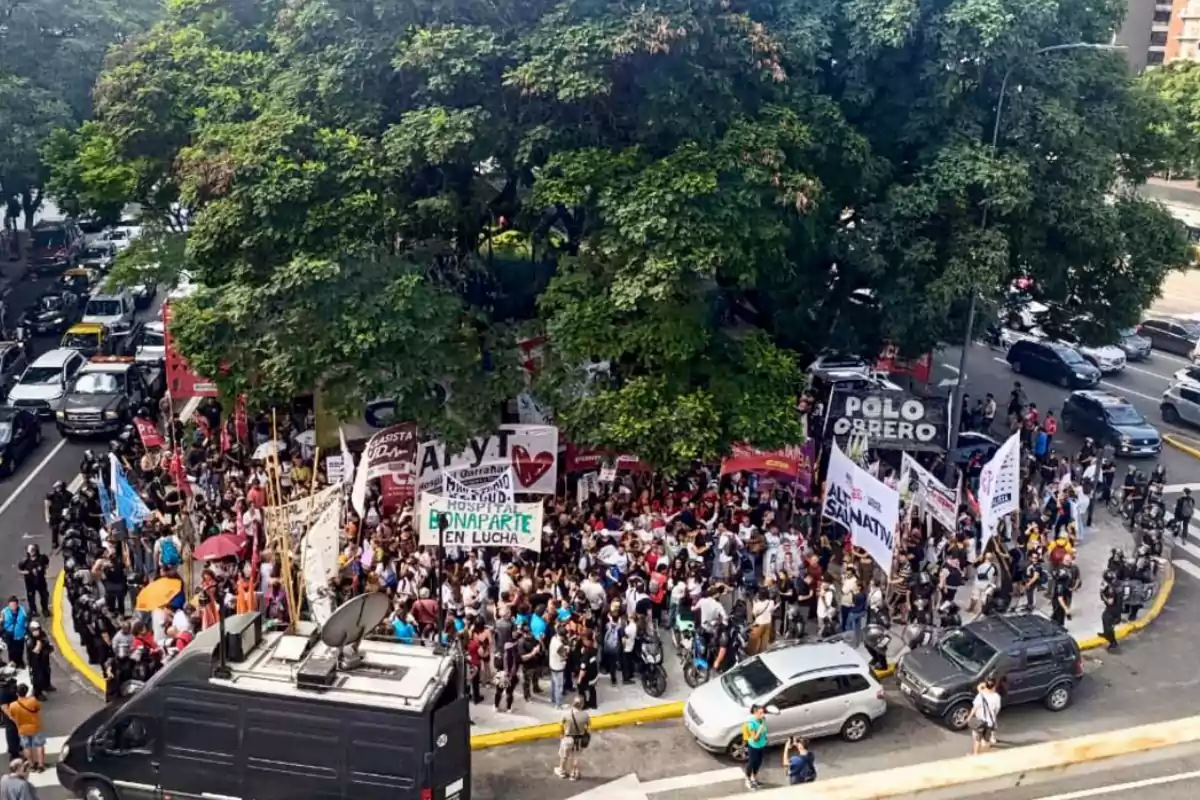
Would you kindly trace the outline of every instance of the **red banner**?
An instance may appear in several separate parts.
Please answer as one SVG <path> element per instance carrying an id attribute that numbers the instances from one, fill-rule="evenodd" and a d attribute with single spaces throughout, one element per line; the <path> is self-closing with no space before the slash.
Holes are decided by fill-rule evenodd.
<path id="1" fill-rule="evenodd" d="M 148 419 L 138 417 L 134 417 L 133 421 L 138 434 L 143 446 L 147 449 L 152 449 L 161 447 L 164 443 L 164 438 L 158 430 L 154 422 Z"/>
<path id="2" fill-rule="evenodd" d="M 179 449 L 174 449 L 168 463 L 168 473 L 182 494 L 186 496 L 192 493 L 191 486 L 184 465 L 183 458 Z"/>
<path id="3" fill-rule="evenodd" d="M 732 446 L 730 457 L 723 459 L 721 466 L 721 475 L 737 472 L 769 473 L 792 479 L 799 479 L 803 473 L 811 473 L 812 466 L 811 449 L 806 450 L 806 446 L 791 445 L 776 451 L 763 451 L 744 444 Z"/>
<path id="4" fill-rule="evenodd" d="M 568 442 L 566 449 L 566 470 L 569 474 L 599 470 L 604 466 L 615 466 L 617 470 L 644 471 L 651 468 L 644 463 L 636 456 L 627 454 L 617 455 L 615 459 L 599 451 L 589 450 L 580 450 Z"/>
<path id="5" fill-rule="evenodd" d="M 400 508 L 402 504 L 412 499 L 414 495 L 415 477 L 410 474 L 385 474 L 380 478 L 381 490 L 381 512 L 386 515 L 392 513 Z"/>
<path id="6" fill-rule="evenodd" d="M 174 347 L 170 332 L 170 304 L 164 301 L 162 309 L 164 333 L 165 367 L 168 394 L 175 400 L 197 397 L 215 397 L 219 394 L 215 383 L 199 376 L 193 372 L 181 354 Z"/>
<path id="7" fill-rule="evenodd" d="M 223 424 L 221 428 L 220 437 L 220 448 L 222 453 L 227 452 L 232 446 L 231 438 L 227 424 Z"/>
<path id="8" fill-rule="evenodd" d="M 239 396 L 235 408 L 234 425 L 236 437 L 239 444 L 243 444 L 249 441 L 249 427 L 247 414 L 245 406 L 245 396 Z"/>

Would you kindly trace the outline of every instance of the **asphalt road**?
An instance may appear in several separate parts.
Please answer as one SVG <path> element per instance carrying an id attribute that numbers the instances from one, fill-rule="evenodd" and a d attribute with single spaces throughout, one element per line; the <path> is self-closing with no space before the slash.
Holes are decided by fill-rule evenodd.
<path id="1" fill-rule="evenodd" d="M 1043 415 L 1050 409 L 1060 416 L 1063 403 L 1070 392 L 1055 385 L 1012 372 L 1003 351 L 977 344 L 969 351 L 965 389 L 972 405 L 989 392 L 995 396 L 1000 411 L 993 436 L 1000 440 L 1008 431 L 1001 432 L 1002 417 L 1015 381 L 1019 380 L 1030 402 L 1035 403 Z M 1148 361 L 1129 363 L 1122 372 L 1105 376 L 1099 388 L 1124 397 L 1153 425 L 1163 433 L 1174 432 L 1194 437 L 1200 435 L 1196 429 L 1168 425 L 1162 421 L 1159 403 L 1175 372 L 1190 364 L 1188 360 L 1155 350 Z M 1140 458 L 1136 460 L 1148 473 L 1158 461 L 1166 466 L 1169 484 L 1200 482 L 1200 465 L 1191 457 L 1165 445 L 1163 453 L 1156 458 Z M 956 377 L 961 348 L 949 348 L 935 355 L 932 385 Z M 1082 437 L 1066 432 L 1061 425 L 1053 443 L 1057 451 L 1075 453 L 1082 445 Z M 1124 476 L 1124 467 L 1118 466 L 1118 480 Z"/>

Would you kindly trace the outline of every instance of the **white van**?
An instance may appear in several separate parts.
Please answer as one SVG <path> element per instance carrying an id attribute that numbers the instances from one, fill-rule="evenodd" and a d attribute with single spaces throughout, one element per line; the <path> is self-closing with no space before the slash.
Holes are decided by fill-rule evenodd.
<path id="1" fill-rule="evenodd" d="M 85 308 L 82 322 L 104 325 L 114 332 L 120 332 L 130 329 L 135 321 L 136 303 L 132 294 L 128 290 L 110 291 L 102 290 L 89 299 Z"/>

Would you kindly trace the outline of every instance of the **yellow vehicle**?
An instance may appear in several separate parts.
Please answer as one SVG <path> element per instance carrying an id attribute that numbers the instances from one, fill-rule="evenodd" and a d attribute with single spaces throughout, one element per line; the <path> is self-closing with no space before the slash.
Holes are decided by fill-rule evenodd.
<path id="1" fill-rule="evenodd" d="M 64 271 L 60 279 L 62 287 L 84 298 L 88 296 L 92 287 L 96 283 L 97 276 L 94 270 L 86 267 L 76 267 Z"/>
<path id="2" fill-rule="evenodd" d="M 64 335 L 60 344 L 62 348 L 78 350 L 87 358 L 97 355 L 111 355 L 111 338 L 106 327 L 96 323 L 79 323 L 72 326 Z"/>

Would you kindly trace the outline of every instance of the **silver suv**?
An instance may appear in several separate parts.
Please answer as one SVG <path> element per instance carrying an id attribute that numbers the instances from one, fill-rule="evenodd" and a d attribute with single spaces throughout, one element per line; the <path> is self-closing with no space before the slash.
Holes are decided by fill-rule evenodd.
<path id="1" fill-rule="evenodd" d="M 1160 404 L 1160 409 L 1164 422 L 1171 424 L 1187 423 L 1200 427 L 1200 384 L 1191 380 L 1175 381 L 1163 394 Z"/>
<path id="2" fill-rule="evenodd" d="M 685 726 L 700 746 L 709 751 L 726 753 L 737 761 L 748 758 L 741 734 L 742 725 L 748 718 L 751 705 L 766 705 L 768 713 L 768 743 L 777 745 L 793 735 L 808 738 L 840 734 L 846 741 L 857 742 L 867 737 L 874 721 L 888 711 L 883 691 L 863 657 L 846 643 L 817 643 L 778 648 L 749 659 L 695 689 L 687 699 L 683 717 Z"/>

